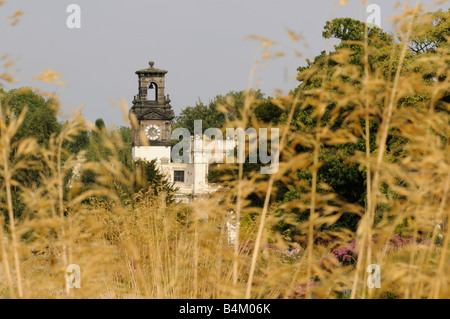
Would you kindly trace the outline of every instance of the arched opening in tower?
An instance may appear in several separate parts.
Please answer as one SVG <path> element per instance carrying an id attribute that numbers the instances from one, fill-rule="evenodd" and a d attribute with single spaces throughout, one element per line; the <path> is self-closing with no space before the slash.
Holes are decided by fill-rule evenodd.
<path id="1" fill-rule="evenodd" d="M 152 82 L 151 82 L 148 89 L 147 96 L 149 101 L 157 101 L 157 87 L 156 83 Z"/>

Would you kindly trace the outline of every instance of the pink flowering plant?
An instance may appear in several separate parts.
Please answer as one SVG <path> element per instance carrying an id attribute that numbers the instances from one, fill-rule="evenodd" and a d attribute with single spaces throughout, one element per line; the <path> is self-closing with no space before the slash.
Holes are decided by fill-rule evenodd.
<path id="1" fill-rule="evenodd" d="M 357 259 L 356 254 L 356 240 L 353 240 L 351 243 L 343 247 L 336 249 L 333 250 L 332 253 L 337 259 L 340 262 L 344 265 L 349 265 L 355 263 Z"/>

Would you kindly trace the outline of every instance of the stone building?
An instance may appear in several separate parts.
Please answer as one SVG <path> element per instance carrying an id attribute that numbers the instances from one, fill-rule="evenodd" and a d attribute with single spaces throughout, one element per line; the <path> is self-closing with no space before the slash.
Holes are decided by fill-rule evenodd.
<path id="1" fill-rule="evenodd" d="M 186 163 L 171 163 L 171 142 L 172 122 L 175 116 L 171 106 L 169 95 L 165 95 L 165 77 L 167 71 L 154 68 L 154 62 L 150 61 L 148 68 L 135 72 L 138 76 L 138 94 L 134 97 L 130 111 L 130 115 L 135 115 L 137 122 L 137 127 L 132 127 L 132 155 L 135 160 L 140 159 L 149 161 L 156 159 L 157 167 L 180 189 L 175 196 L 179 201 L 187 202 L 198 196 L 212 192 L 216 189 L 207 183 L 207 177 L 210 159 L 202 151 L 196 151 L 195 143 L 204 143 L 203 138 L 191 139 L 189 152 L 190 156 L 190 161 Z"/>

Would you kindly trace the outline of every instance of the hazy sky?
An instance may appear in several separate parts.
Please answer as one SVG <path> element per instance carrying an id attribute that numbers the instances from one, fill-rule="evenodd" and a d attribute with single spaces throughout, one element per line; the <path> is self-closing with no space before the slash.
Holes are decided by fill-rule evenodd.
<path id="1" fill-rule="evenodd" d="M 351 0 L 343 7 L 338 6 L 339 1 L 323 0 L 144 0 L 6 0 L 6 5 L 0 7 L 0 55 L 8 53 L 19 59 L 16 65 L 20 70 L 13 85 L 8 85 L 6 89 L 23 86 L 30 86 L 57 93 L 61 97 L 63 115 L 82 104 L 86 104 L 82 112 L 89 121 L 102 117 L 108 125 L 124 125 L 121 110 L 110 105 L 109 100 L 125 99 L 129 104 L 137 92 L 137 79 L 136 70 L 147 68 L 149 60 L 154 60 L 156 68 L 168 70 L 166 77 L 166 94 L 169 94 L 176 114 L 184 107 L 194 105 L 198 98 L 207 103 L 218 94 L 224 94 L 231 90 L 242 90 L 248 86 L 249 74 L 260 43 L 247 37 L 253 34 L 280 42 L 272 49 L 285 52 L 286 56 L 272 61 L 269 66 L 259 65 L 257 75 L 263 82 L 260 87 L 264 93 L 271 96 L 276 88 L 286 92 L 296 86 L 295 76 L 297 67 L 305 64 L 305 58 L 311 58 L 327 48 L 327 41 L 321 38 L 324 23 L 332 17 L 349 17 L 365 20 L 365 8 L 360 0 Z M 61 72 L 68 87 L 41 84 L 31 78 L 48 68 Z M 69 29 L 66 25 L 66 7 L 72 3 L 81 5 L 81 29 Z M 394 13 L 394 0 L 371 1 L 381 7 L 382 28 L 391 31 L 391 23 L 386 20 Z M 9 27 L 4 18 L 21 8 L 25 14 L 17 26 Z M 286 32 L 286 27 L 302 34 L 308 47 L 301 43 L 291 41 Z M 303 58 L 294 57 L 293 50 L 303 53 Z M 422 1 L 428 5 L 434 1 Z"/>

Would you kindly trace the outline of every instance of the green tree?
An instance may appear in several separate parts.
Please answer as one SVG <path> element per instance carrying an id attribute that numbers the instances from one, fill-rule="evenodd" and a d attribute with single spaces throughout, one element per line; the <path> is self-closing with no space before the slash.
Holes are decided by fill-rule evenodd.
<path id="1" fill-rule="evenodd" d="M 189 130 L 194 135 L 194 120 L 202 120 L 202 127 L 203 131 L 211 127 L 217 127 L 221 128 L 225 123 L 225 115 L 221 113 L 216 109 L 216 105 L 212 102 L 208 105 L 205 105 L 200 99 L 193 107 L 189 106 L 182 110 L 179 116 L 176 117 L 174 123 L 173 128 L 185 128 Z"/>
<path id="2" fill-rule="evenodd" d="M 41 147 L 48 146 L 49 139 L 52 134 L 56 134 L 60 131 L 61 126 L 56 117 L 58 106 L 57 102 L 52 99 L 46 99 L 28 88 L 12 89 L 8 93 L 0 89 L 0 97 L 2 105 L 9 108 L 14 116 L 18 116 L 26 107 L 27 111 L 25 119 L 14 136 L 11 142 L 18 146 L 20 141 L 26 138 L 34 138 Z M 41 181 L 40 174 L 42 169 L 45 169 L 45 165 L 41 158 L 37 154 L 32 156 L 26 155 L 37 164 L 32 168 L 23 168 L 15 172 L 13 176 L 14 184 L 12 188 L 13 209 L 16 216 L 20 218 L 25 212 L 25 205 L 22 200 L 21 196 L 23 187 L 28 188 L 40 187 Z M 24 158 L 24 156 L 19 157 L 15 155 L 15 150 L 12 151 L 11 163 L 16 163 Z M 40 166 L 40 169 L 35 168 Z"/>
<path id="3" fill-rule="evenodd" d="M 356 90 L 360 90 L 362 86 L 363 66 L 363 44 L 366 25 L 360 21 L 348 18 L 339 18 L 326 22 L 322 36 L 326 38 L 333 38 L 341 40 L 330 53 L 322 52 L 312 60 L 306 60 L 307 64 L 298 68 L 299 74 L 297 78 L 302 84 L 300 93 L 300 86 L 293 90 L 290 94 L 300 94 L 303 101 L 312 96 L 310 91 L 322 87 L 325 79 L 330 83 L 332 79 L 351 84 Z M 362 136 L 357 142 L 332 146 L 322 145 L 319 157 L 322 164 L 318 171 L 318 183 L 324 183 L 330 186 L 332 190 L 347 202 L 365 205 L 366 193 L 366 173 L 347 160 L 357 151 L 365 152 L 365 144 Z M 429 27 L 422 32 L 414 33 L 403 66 L 404 70 L 417 73 L 423 80 L 423 86 L 430 85 L 432 77 L 436 77 L 437 69 L 430 64 L 426 65 L 419 60 L 425 54 L 438 54 L 438 48 L 446 42 L 443 40 L 448 33 L 448 13 L 440 11 L 426 15 L 423 25 Z M 381 71 L 386 79 L 392 78 L 397 67 L 400 48 L 400 44 L 395 41 L 393 36 L 376 27 L 369 27 L 368 32 L 368 47 L 370 48 L 368 56 L 369 72 Z M 317 125 L 313 107 L 306 106 L 301 109 L 296 110 L 294 120 L 297 124 L 299 130 L 305 133 L 312 133 Z M 345 114 L 356 106 L 349 102 L 347 107 L 340 110 L 337 118 L 332 116 L 332 112 L 336 105 L 332 103 L 328 105 L 321 119 L 321 125 L 334 129 L 342 127 Z M 387 154 L 394 160 L 400 156 L 402 147 L 407 141 L 397 138 L 394 133 L 389 135 L 387 143 Z M 427 104 L 430 97 L 421 93 L 419 89 L 415 95 L 404 97 L 398 103 L 404 106 L 420 107 Z M 334 225 L 351 228 L 355 231 L 359 218 L 355 215 L 345 215 Z M 376 150 L 376 134 L 379 123 L 375 116 L 370 122 L 370 151 Z M 299 196 L 301 189 L 288 189 L 279 202 L 287 202 Z M 355 68 L 352 74 L 342 73 L 341 61 L 342 57 Z M 298 176 L 304 180 L 311 182 L 309 171 L 298 171 Z M 298 145 L 297 151 L 302 152 L 308 149 Z M 336 93 L 336 87 L 329 87 L 330 92 Z M 383 105 L 372 105 L 379 108 Z M 363 128 L 364 123 L 360 121 Z"/>
<path id="4" fill-rule="evenodd" d="M 189 106 L 182 110 L 180 114 L 175 119 L 173 128 L 187 128 L 193 135 L 194 131 L 194 120 L 202 120 L 202 126 L 203 132 L 209 128 L 217 128 L 222 129 L 228 121 L 232 121 L 241 118 L 241 112 L 244 107 L 246 96 L 246 91 L 231 91 L 225 95 L 218 95 L 206 106 L 200 99 L 194 107 Z M 277 121 L 281 115 L 282 111 L 276 106 L 270 103 L 270 99 L 264 98 L 264 94 L 259 90 L 252 90 L 248 93 L 254 97 L 256 102 L 260 104 L 256 109 L 256 115 L 266 122 Z"/>
<path id="5" fill-rule="evenodd" d="M 26 118 L 16 134 L 14 138 L 16 141 L 29 137 L 34 137 L 40 145 L 46 145 L 51 135 L 60 131 L 61 126 L 56 117 L 58 108 L 57 102 L 52 99 L 47 99 L 27 88 L 23 88 L 19 89 L 14 89 L 10 91 L 2 97 L 2 103 L 8 105 L 13 113 L 17 116 L 22 112 L 24 108 L 27 108 Z"/>
<path id="6" fill-rule="evenodd" d="M 110 149 L 105 145 L 105 140 L 112 138 L 106 129 L 104 121 L 100 118 L 95 121 L 95 127 L 90 133 L 90 139 L 89 146 L 87 149 L 87 161 L 92 161 L 97 162 L 103 159 L 107 159 L 112 154 Z"/>
<path id="7" fill-rule="evenodd" d="M 122 148 L 118 149 L 118 154 L 119 160 L 123 165 L 129 169 L 133 168 L 132 147 L 132 139 L 131 128 L 122 126 L 117 129 L 121 138 L 123 144 Z"/>
<path id="8" fill-rule="evenodd" d="M 64 148 L 71 154 L 77 154 L 81 151 L 83 150 L 87 150 L 89 147 L 90 142 L 90 138 L 89 133 L 87 128 L 83 129 L 85 130 L 79 131 L 81 132 L 77 135 L 73 137 L 73 141 L 65 143 Z"/>
<path id="9" fill-rule="evenodd" d="M 134 193 L 140 193 L 154 195 L 155 197 L 165 192 L 167 202 L 173 202 L 173 196 L 177 190 L 173 182 L 170 182 L 168 178 L 159 171 L 156 165 L 156 160 L 148 161 L 140 160 L 140 159 L 134 162 L 134 175 L 135 173 Z"/>
<path id="10" fill-rule="evenodd" d="M 101 118 L 100 118 L 96 120 L 95 123 L 96 128 L 100 131 L 104 129 L 106 128 L 104 127 L 106 127 L 103 119 Z"/>
<path id="11" fill-rule="evenodd" d="M 263 100 L 255 109 L 255 115 L 257 119 L 265 123 L 272 123 L 276 125 L 283 121 L 284 118 L 283 115 L 286 115 L 285 111 L 281 109 L 271 101 L 274 99 L 272 97 L 268 97 L 268 98 Z"/>
<path id="12" fill-rule="evenodd" d="M 440 10 L 428 13 L 421 17 L 421 22 L 414 27 L 416 29 L 411 38 L 409 47 L 411 51 L 416 54 L 425 53 L 435 53 L 440 46 L 446 42 L 445 36 L 450 36 L 450 21 L 449 16 L 450 8 L 446 11 Z"/>

